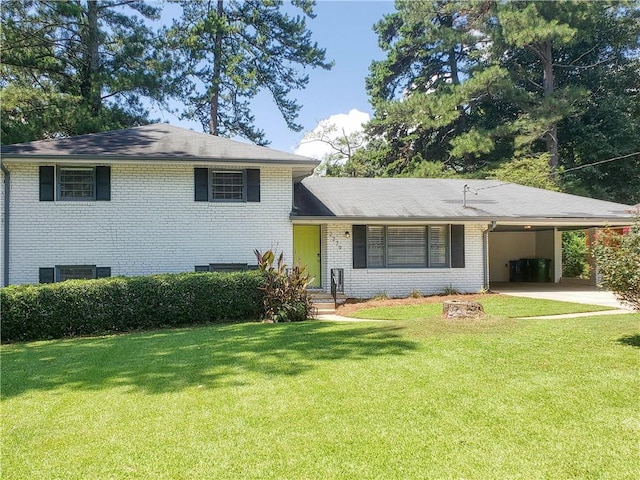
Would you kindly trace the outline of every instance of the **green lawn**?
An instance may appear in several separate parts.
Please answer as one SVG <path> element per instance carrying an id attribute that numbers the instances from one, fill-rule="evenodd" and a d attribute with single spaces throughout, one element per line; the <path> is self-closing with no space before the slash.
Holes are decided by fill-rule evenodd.
<path id="1" fill-rule="evenodd" d="M 513 318 L 591 312 L 610 310 L 612 308 L 601 306 L 519 297 L 500 296 L 490 296 L 478 299 L 487 314 Z M 350 315 L 355 318 L 397 320 L 414 320 L 426 318 L 436 315 L 442 314 L 442 303 L 426 303 L 422 304 L 406 305 L 401 306 L 364 308 Z"/>
<path id="2" fill-rule="evenodd" d="M 2 346 L 2 479 L 196 479 L 205 478 L 228 479 L 417 479 L 434 478 L 497 479 L 508 478 L 541 479 L 595 478 L 636 479 L 640 430 L 638 373 L 640 369 L 640 314 L 557 320 L 517 320 L 494 316 L 478 321 L 445 321 L 435 316 L 424 320 L 387 323 L 337 323 L 313 321 L 291 324 L 242 324 Z"/>

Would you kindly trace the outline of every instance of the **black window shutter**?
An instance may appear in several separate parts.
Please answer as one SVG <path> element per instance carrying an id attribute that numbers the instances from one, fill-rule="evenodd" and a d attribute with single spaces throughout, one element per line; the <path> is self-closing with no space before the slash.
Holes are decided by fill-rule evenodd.
<path id="1" fill-rule="evenodd" d="M 353 225 L 352 228 L 353 261 L 353 269 L 360 269 L 367 268 L 367 229 L 366 225 Z"/>
<path id="2" fill-rule="evenodd" d="M 194 168 L 194 181 L 195 201 L 205 201 L 205 202 L 209 200 L 208 188 L 209 184 L 209 170 L 206 168 Z"/>
<path id="3" fill-rule="evenodd" d="M 53 267 L 47 268 L 39 268 L 39 283 L 54 283 L 55 279 L 55 270 Z"/>
<path id="4" fill-rule="evenodd" d="M 110 201 L 110 172 L 111 166 L 97 166 L 95 171 L 96 179 L 96 201 Z"/>
<path id="5" fill-rule="evenodd" d="M 39 169 L 39 183 L 40 181 L 39 200 L 42 201 L 53 201 L 54 199 L 55 168 L 52 166 L 40 166 Z"/>
<path id="6" fill-rule="evenodd" d="M 247 169 L 246 173 L 247 177 L 247 202 L 260 202 L 260 169 Z"/>
<path id="7" fill-rule="evenodd" d="M 465 268 L 465 264 L 464 225 L 451 225 L 451 268 Z"/>
<path id="8" fill-rule="evenodd" d="M 96 267 L 96 278 L 106 278 L 111 277 L 111 267 Z"/>

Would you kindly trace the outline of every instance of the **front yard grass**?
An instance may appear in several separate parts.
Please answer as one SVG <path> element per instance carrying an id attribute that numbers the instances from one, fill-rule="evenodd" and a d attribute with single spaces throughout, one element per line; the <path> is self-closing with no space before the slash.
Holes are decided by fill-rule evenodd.
<path id="1" fill-rule="evenodd" d="M 476 295 L 471 298 L 482 304 L 487 314 L 513 318 L 603 311 L 612 309 L 608 307 L 550 300 L 526 298 L 522 297 L 511 297 L 503 295 Z M 442 300 L 448 297 L 439 297 L 432 303 L 428 297 L 422 302 L 412 303 L 406 299 L 399 301 L 397 306 L 393 300 L 389 302 L 379 302 L 373 301 L 351 306 L 347 315 L 355 318 L 370 319 L 401 320 L 414 320 L 427 318 L 442 314 Z M 451 298 L 466 300 L 466 296 L 456 296 Z M 377 303 L 391 303 L 391 305 L 376 306 Z"/>
<path id="2" fill-rule="evenodd" d="M 556 320 L 517 320 L 495 315 L 479 321 L 446 321 L 436 317 L 407 322 L 371 323 L 337 323 L 313 321 L 287 324 L 239 324 L 2 346 L 2 479 L 135 479 L 251 478 L 270 479 L 337 479 L 512 478 L 535 479 L 596 478 L 636 479 L 640 424 L 638 405 L 638 372 L 640 368 L 640 314 Z"/>

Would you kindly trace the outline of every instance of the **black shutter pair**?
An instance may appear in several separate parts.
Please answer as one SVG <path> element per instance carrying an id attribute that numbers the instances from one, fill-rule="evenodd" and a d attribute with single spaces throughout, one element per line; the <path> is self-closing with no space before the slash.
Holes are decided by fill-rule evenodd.
<path id="1" fill-rule="evenodd" d="M 195 201 L 209 201 L 209 168 L 194 168 L 194 193 Z M 261 198 L 260 191 L 260 169 L 246 169 L 247 189 L 247 195 L 246 202 L 260 202 Z"/>
<path id="2" fill-rule="evenodd" d="M 362 269 L 367 268 L 367 229 L 366 225 L 353 225 L 352 230 L 353 264 L 353 269 Z M 451 268 L 465 268 L 465 264 L 464 225 L 451 225 Z"/>
<path id="3" fill-rule="evenodd" d="M 40 188 L 39 197 L 40 201 L 54 201 L 55 183 L 55 166 L 39 166 L 39 178 Z M 95 169 L 95 199 L 98 201 L 110 201 L 110 166 L 97 166 Z"/>
<path id="4" fill-rule="evenodd" d="M 55 268 L 51 267 L 45 267 L 39 269 L 39 283 L 55 283 Z M 111 267 L 96 267 L 96 278 L 106 278 L 111 277 Z"/>

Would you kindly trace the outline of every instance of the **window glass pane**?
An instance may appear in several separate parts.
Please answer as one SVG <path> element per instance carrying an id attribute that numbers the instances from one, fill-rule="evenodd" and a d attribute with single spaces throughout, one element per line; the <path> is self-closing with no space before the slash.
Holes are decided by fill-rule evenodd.
<path id="1" fill-rule="evenodd" d="M 213 200 L 244 200 L 244 177 L 243 172 L 212 171 L 212 192 Z"/>
<path id="2" fill-rule="evenodd" d="M 59 167 L 59 197 L 61 200 L 70 199 L 83 199 L 90 200 L 94 198 L 94 169 L 90 167 Z"/>
<path id="3" fill-rule="evenodd" d="M 370 268 L 380 268 L 385 266 L 385 251 L 384 228 L 383 226 L 369 226 L 367 229 L 367 266 Z"/>
<path id="4" fill-rule="evenodd" d="M 447 226 L 429 226 L 429 267 L 444 267 L 448 266 L 447 243 Z"/>
<path id="5" fill-rule="evenodd" d="M 387 246 L 388 250 L 387 259 L 387 263 L 388 267 L 426 267 L 426 231 L 424 227 L 400 227 L 390 226 L 387 230 Z"/>
<path id="6" fill-rule="evenodd" d="M 58 267 L 58 281 L 62 281 L 76 279 L 94 279 L 95 268 L 92 266 L 66 266 L 62 267 Z"/>

